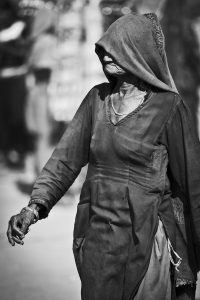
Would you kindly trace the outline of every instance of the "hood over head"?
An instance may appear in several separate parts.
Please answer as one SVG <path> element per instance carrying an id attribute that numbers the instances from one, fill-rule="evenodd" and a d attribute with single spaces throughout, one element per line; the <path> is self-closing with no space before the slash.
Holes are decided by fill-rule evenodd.
<path id="1" fill-rule="evenodd" d="M 114 60 L 117 64 L 128 72 L 136 76 L 145 82 L 155 87 L 168 91 L 178 93 L 175 85 L 169 70 L 165 49 L 164 35 L 156 15 L 153 13 L 143 15 L 129 14 L 118 19 L 112 24 L 96 44 L 96 52 L 102 62 L 102 53 L 106 51 Z M 115 83 L 115 78 L 107 74 L 106 75 L 109 81 L 113 84 Z"/>

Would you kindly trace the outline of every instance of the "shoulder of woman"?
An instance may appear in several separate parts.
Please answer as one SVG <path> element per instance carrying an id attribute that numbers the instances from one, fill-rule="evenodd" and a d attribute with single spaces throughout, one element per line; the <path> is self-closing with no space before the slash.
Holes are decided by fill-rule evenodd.
<path id="1" fill-rule="evenodd" d="M 167 122 L 167 126 L 174 123 L 180 122 L 184 125 L 186 125 L 186 123 L 194 123 L 195 118 L 194 118 L 190 109 L 187 102 L 187 99 L 183 99 L 180 94 L 176 93 L 174 93 L 173 98 L 171 103 L 171 107 L 169 115 Z M 192 125 L 195 127 L 195 124 Z"/>
<path id="2" fill-rule="evenodd" d="M 110 93 L 111 88 L 109 83 L 105 82 L 94 86 L 88 93 L 86 97 L 90 99 L 88 100 L 92 102 L 92 103 L 102 101 L 106 100 L 105 99 Z"/>
<path id="3" fill-rule="evenodd" d="M 169 112 L 175 111 L 180 107 L 185 105 L 185 103 L 181 96 L 178 93 L 170 91 L 166 91 L 158 90 L 159 91 L 154 91 L 155 99 L 155 101 L 158 101 L 159 99 L 159 103 L 162 110 L 164 109 L 166 113 Z"/>
<path id="4" fill-rule="evenodd" d="M 98 94 L 99 96 L 104 98 L 110 93 L 111 87 L 110 83 L 106 82 L 99 84 L 94 86 L 92 90 Z"/>
<path id="5" fill-rule="evenodd" d="M 86 103 L 90 106 L 94 108 L 99 106 L 99 103 L 104 101 L 106 97 L 110 92 L 110 84 L 105 82 L 105 83 L 98 84 L 91 88 L 85 97 L 83 101 L 84 102 Z"/>

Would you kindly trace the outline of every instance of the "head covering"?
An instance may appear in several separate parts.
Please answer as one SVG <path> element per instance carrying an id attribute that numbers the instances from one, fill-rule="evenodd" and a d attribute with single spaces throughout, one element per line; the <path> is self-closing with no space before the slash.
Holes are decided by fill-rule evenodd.
<path id="1" fill-rule="evenodd" d="M 175 85 L 169 70 L 165 49 L 164 35 L 156 15 L 153 13 L 142 15 L 130 14 L 120 18 L 112 24 L 96 44 L 96 51 L 101 61 L 102 57 L 102 50 L 106 51 L 114 60 L 119 66 L 151 85 L 166 91 L 170 91 L 178 93 Z M 115 79 L 106 73 L 108 79 L 112 84 Z"/>

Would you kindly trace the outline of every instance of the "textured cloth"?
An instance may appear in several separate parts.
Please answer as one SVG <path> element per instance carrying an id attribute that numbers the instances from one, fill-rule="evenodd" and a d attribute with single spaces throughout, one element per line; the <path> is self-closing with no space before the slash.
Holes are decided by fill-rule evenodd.
<path id="1" fill-rule="evenodd" d="M 154 240 L 158 227 L 158 215 L 162 221 L 167 234 L 175 251 L 180 255 L 181 247 L 176 250 L 177 227 L 172 204 L 172 198 L 179 198 L 183 206 L 185 237 L 184 244 L 187 249 L 184 259 L 188 262 L 189 272 L 184 273 L 195 281 L 198 262 L 196 248 L 200 242 L 200 214 L 199 207 L 200 187 L 199 183 L 200 173 L 200 145 L 194 129 L 193 122 L 187 107 L 176 91 L 170 76 L 166 62 L 162 57 L 154 40 L 152 22 L 144 16 L 130 15 L 122 18 L 115 22 L 98 43 L 97 52 L 103 47 L 125 69 L 152 85 L 152 91 L 141 105 L 118 122 L 113 125 L 110 114 L 110 98 L 114 82 L 110 76 L 111 83 L 107 83 L 96 86 L 86 96 L 51 157 L 35 183 L 30 203 L 41 203 L 46 209 L 41 217 L 47 216 L 50 210 L 70 187 L 84 165 L 89 164 L 86 179 L 83 185 L 78 206 L 74 230 L 74 253 L 82 284 L 82 300 L 132 300 L 135 296 L 149 266 Z"/>

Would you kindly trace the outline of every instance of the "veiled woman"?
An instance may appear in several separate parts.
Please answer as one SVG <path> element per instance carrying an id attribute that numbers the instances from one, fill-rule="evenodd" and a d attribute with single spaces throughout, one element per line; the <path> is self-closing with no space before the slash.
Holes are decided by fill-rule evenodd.
<path id="1" fill-rule="evenodd" d="M 178 93 L 169 71 L 165 51 L 163 34 L 155 14 L 138 15 L 131 14 L 116 20 L 96 44 L 96 49 L 109 83 L 103 83 L 92 88 L 83 101 L 51 157 L 35 183 L 28 207 L 24 208 L 18 215 L 12 217 L 9 223 L 8 238 L 11 244 L 21 243 L 30 224 L 47 216 L 51 209 L 68 189 L 78 175 L 82 167 L 88 164 L 87 176 L 82 188 L 74 229 L 74 253 L 82 284 L 82 300 L 146 300 L 194 299 L 196 276 L 198 269 L 198 250 L 200 239 L 200 149 L 190 112 Z"/>

